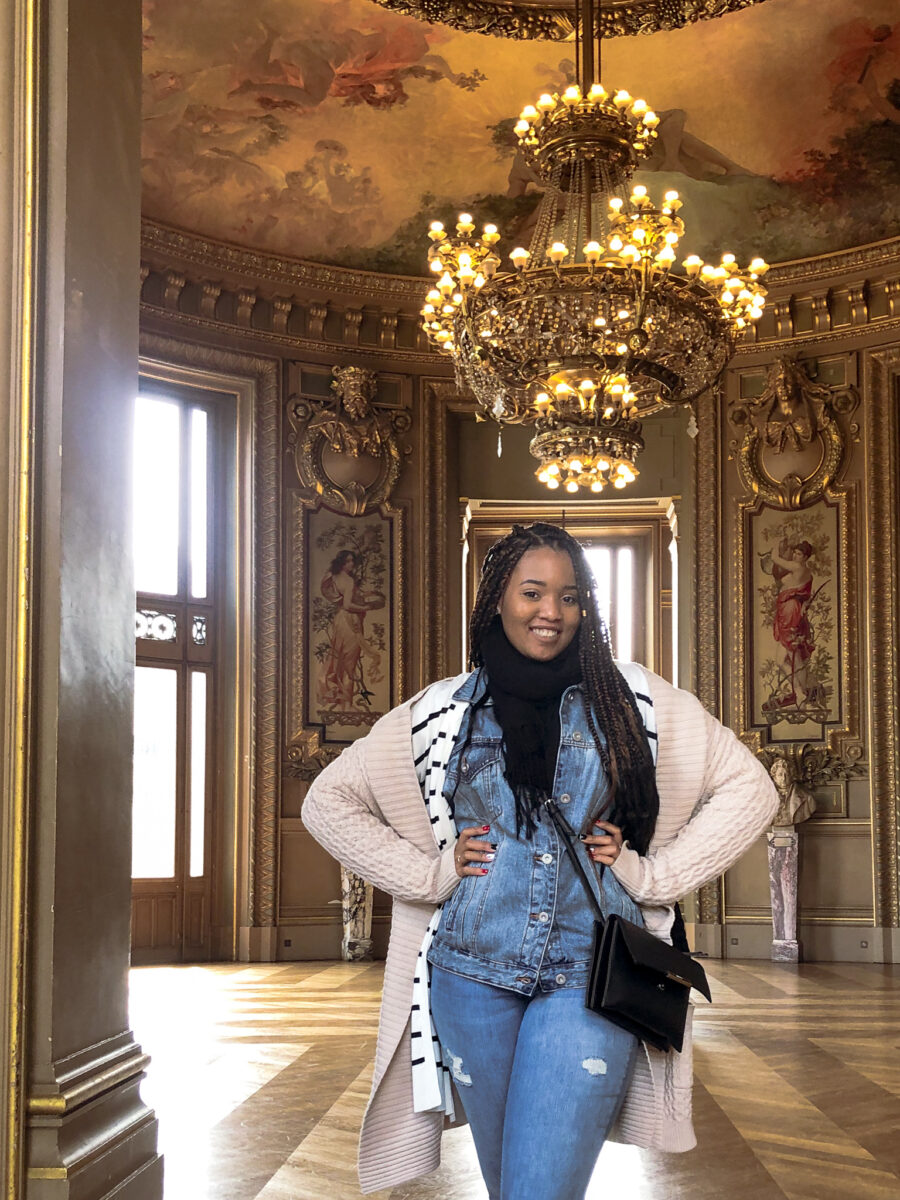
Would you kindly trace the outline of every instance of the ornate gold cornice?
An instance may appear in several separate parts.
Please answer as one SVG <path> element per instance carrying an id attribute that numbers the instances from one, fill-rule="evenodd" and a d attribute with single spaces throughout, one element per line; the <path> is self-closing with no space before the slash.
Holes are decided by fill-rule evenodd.
<path id="1" fill-rule="evenodd" d="M 157 265 L 162 260 L 166 265 L 192 264 L 207 271 L 251 282 L 265 282 L 307 293 L 323 293 L 372 297 L 376 301 L 391 300 L 412 305 L 417 313 L 428 277 L 399 276 L 319 264 L 246 247 L 176 228 L 144 217 L 141 228 L 142 257 Z M 900 236 L 857 247 L 772 265 L 766 277 L 770 292 L 835 276 L 869 272 L 893 265 L 900 266 Z"/>
<path id="2" fill-rule="evenodd" d="M 392 300 L 396 303 L 409 303 L 417 312 L 421 304 L 425 279 L 355 270 L 289 258 L 188 232 L 144 218 L 141 229 L 142 258 L 173 263 L 191 264 L 213 273 L 235 277 L 245 281 L 270 283 L 307 294 L 322 293 L 371 298 L 376 301 Z"/>
<path id="3" fill-rule="evenodd" d="M 900 236 L 857 247 L 831 252 L 816 256 L 794 260 L 772 265 L 766 277 L 766 283 L 770 293 L 777 287 L 795 285 L 833 276 L 850 274 L 856 272 L 866 273 L 874 269 L 892 265 L 900 265 Z"/>
<path id="4" fill-rule="evenodd" d="M 516 39 L 566 40 L 572 37 L 574 29 L 574 5 L 566 0 L 545 0 L 535 3 L 524 0 L 375 0 L 383 7 L 433 23 L 448 25 L 464 31 Z M 603 37 L 631 36 L 677 29 L 689 24 L 748 8 L 765 0 L 706 0 L 702 5 L 693 0 L 601 0 L 596 25 Z"/>

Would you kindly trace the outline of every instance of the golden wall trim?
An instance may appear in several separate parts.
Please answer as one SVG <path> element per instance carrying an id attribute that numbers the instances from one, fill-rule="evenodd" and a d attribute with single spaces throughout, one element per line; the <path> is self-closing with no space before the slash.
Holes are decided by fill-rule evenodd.
<path id="1" fill-rule="evenodd" d="M 721 526 L 720 425 L 721 398 L 716 391 L 703 393 L 696 403 L 698 433 L 694 443 L 696 502 L 696 527 L 694 598 L 695 624 L 693 674 L 693 687 L 702 704 L 716 717 L 722 714 L 721 683 L 719 544 Z M 721 879 L 715 879 L 698 890 L 699 923 L 704 924 L 720 924 L 722 911 L 723 884 Z"/>
<path id="2" fill-rule="evenodd" d="M 9 367 L 8 485 L 9 569 L 3 603 L 9 614 L 4 645 L 4 694 L 0 703 L 5 718 L 3 766 L 5 876 L 2 921 L 7 927 L 2 994 L 4 1017 L 3 1141 L 3 1191 L 8 1200 L 19 1197 L 23 1150 L 25 1031 L 26 900 L 28 873 L 28 840 L 30 709 L 29 679 L 32 650 L 31 599 L 34 487 L 33 443 L 35 387 L 37 252 L 39 189 L 37 133 L 40 50 L 37 24 L 38 6 L 30 0 L 13 4 L 7 27 L 14 34 L 4 56 L 8 84 L 6 120 L 12 170 L 8 196 L 11 202 L 3 231 L 4 244 L 11 250 L 9 265 L 12 321 L 5 335 L 4 355 Z"/>
<path id="3" fill-rule="evenodd" d="M 252 740 L 251 755 L 251 809 L 248 831 L 248 874 L 247 905 L 253 926 L 274 926 L 276 917 L 279 791 L 279 739 L 278 694 L 280 669 L 279 608 L 280 425 L 281 421 L 279 370 L 275 361 L 147 332 L 141 332 L 141 356 L 164 363 L 251 381 L 254 391 L 253 429 L 245 432 L 253 440 L 253 537 L 252 558 L 254 568 L 251 705 Z"/>
<path id="4" fill-rule="evenodd" d="M 898 785 L 898 737 L 897 674 L 898 666 L 897 641 L 900 636 L 900 604 L 898 600 L 898 525 L 900 518 L 897 477 L 900 466 L 897 407 L 900 400 L 900 345 L 862 353 L 862 391 L 864 398 L 864 438 L 866 467 L 865 500 L 868 536 L 868 591 L 869 731 L 872 795 L 876 921 L 880 926 L 900 926 L 900 897 L 898 893 L 898 869 L 900 865 Z"/>

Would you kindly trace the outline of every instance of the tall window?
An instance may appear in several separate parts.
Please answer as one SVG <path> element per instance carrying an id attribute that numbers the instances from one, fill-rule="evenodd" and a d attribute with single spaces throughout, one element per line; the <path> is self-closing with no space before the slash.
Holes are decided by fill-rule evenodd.
<path id="1" fill-rule="evenodd" d="M 214 807 L 216 660 L 214 649 L 222 627 L 215 550 L 223 541 L 217 497 L 217 434 L 219 411 L 201 392 L 193 396 L 186 388 L 159 392 L 147 386 L 136 400 L 134 459 L 134 547 L 136 602 L 135 732 L 132 871 L 133 880 L 132 937 L 134 961 L 171 961 L 209 957 L 211 826 Z"/>

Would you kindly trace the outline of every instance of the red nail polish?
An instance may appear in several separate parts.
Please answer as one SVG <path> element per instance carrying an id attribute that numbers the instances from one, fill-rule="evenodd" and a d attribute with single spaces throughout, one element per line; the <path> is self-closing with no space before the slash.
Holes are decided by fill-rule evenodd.
<path id="1" fill-rule="evenodd" d="M 487 868 L 482 868 L 480 872 L 482 875 L 486 875 L 488 872 Z"/>
<path id="2" fill-rule="evenodd" d="M 491 829 L 489 825 L 486 825 L 481 827 L 481 831 L 483 832 L 487 832 Z"/>

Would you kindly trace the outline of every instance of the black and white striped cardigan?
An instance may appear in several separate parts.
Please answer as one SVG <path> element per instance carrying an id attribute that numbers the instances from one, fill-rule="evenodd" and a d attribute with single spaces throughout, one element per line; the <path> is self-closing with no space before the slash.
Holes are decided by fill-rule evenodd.
<path id="1" fill-rule="evenodd" d="M 470 701 L 453 699 L 470 677 L 469 672 L 432 684 L 411 704 L 412 750 L 416 771 L 437 847 L 441 852 L 458 839 L 452 806 L 443 793 L 446 771 Z M 411 1017 L 411 1044 L 414 1112 L 443 1111 L 452 1120 L 455 1115 L 450 1069 L 443 1061 L 442 1051 L 431 1014 L 429 970 L 426 957 L 442 912 L 439 904 L 430 920 L 418 957 L 414 981 Z M 655 716 L 648 682 L 643 667 L 634 663 L 615 663 L 632 690 L 647 734 L 655 765 L 658 747 Z"/>

